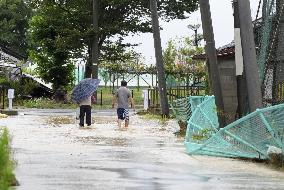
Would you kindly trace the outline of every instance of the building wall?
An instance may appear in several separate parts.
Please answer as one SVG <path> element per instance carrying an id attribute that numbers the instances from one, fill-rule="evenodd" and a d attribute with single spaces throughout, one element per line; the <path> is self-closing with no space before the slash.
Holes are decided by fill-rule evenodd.
<path id="1" fill-rule="evenodd" d="M 227 119 L 227 122 L 229 123 L 234 122 L 238 104 L 237 95 L 237 88 L 236 73 L 236 69 L 235 62 L 234 58 L 218 58 L 218 61 L 220 76 L 222 91 L 223 98 L 224 102 L 225 115 Z"/>

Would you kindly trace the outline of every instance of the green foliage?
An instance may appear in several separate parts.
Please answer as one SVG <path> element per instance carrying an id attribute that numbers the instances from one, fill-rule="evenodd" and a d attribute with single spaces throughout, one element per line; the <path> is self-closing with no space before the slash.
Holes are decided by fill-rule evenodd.
<path id="1" fill-rule="evenodd" d="M 205 128 L 193 134 L 192 135 L 192 139 L 198 141 L 198 142 L 207 140 L 208 139 L 212 136 L 212 132 L 215 132 L 211 129 Z"/>
<path id="2" fill-rule="evenodd" d="M 151 32 L 151 24 L 149 2 L 144 0 L 139 0 L 135 1 L 131 0 L 99 0 L 99 31 L 95 30 L 92 24 L 92 1 L 86 0 L 53 1 L 45 0 L 30 0 L 29 3 L 36 11 L 30 23 L 29 35 L 31 40 L 31 57 L 39 66 L 39 75 L 47 82 L 56 82 L 54 71 L 49 71 L 55 68 L 59 70 L 60 66 L 56 67 L 57 63 L 70 64 L 67 60 L 71 58 L 78 58 L 83 59 L 89 63 L 92 42 L 95 35 L 97 34 L 99 38 L 100 59 L 108 62 L 123 61 L 130 57 L 125 53 L 128 46 L 136 44 L 123 44 L 123 38 L 128 35 L 140 32 Z M 173 1 L 163 1 L 158 4 L 161 18 L 165 20 L 178 19 L 182 19 L 186 18 L 185 14 L 197 10 L 198 0 L 181 0 L 177 2 Z M 59 57 L 55 55 L 59 52 L 68 55 Z M 86 57 L 86 51 L 89 55 Z M 58 72 L 62 73 L 62 69 Z"/>
<path id="3" fill-rule="evenodd" d="M 39 86 L 39 84 L 35 82 L 36 81 L 29 79 L 25 79 L 27 80 L 22 80 L 21 83 L 20 90 L 22 91 L 18 92 L 22 95 L 28 95 L 32 94 L 33 90 Z"/>
<path id="4" fill-rule="evenodd" d="M 75 67 L 75 65 L 70 63 L 67 63 L 67 58 L 68 56 L 66 52 L 47 52 L 45 53 L 49 55 L 48 57 L 48 61 L 45 61 L 44 52 L 42 51 L 43 52 L 34 53 L 30 56 L 35 60 L 39 60 L 37 62 L 38 67 L 36 69 L 39 75 L 45 82 L 49 82 L 53 84 L 53 89 L 57 89 L 61 86 L 67 86 L 71 84 L 74 80 L 74 75 L 73 75 Z"/>
<path id="5" fill-rule="evenodd" d="M 30 22 L 30 34 L 31 44 L 37 46 L 30 51 L 30 57 L 37 65 L 36 71 L 42 79 L 46 82 L 51 82 L 53 85 L 53 89 L 57 89 L 61 86 L 68 86 L 74 79 L 73 70 L 74 72 L 75 65 L 67 61 L 72 57 L 67 47 L 63 47 L 62 40 L 58 35 L 59 35 L 55 30 L 55 28 L 46 21 L 43 16 L 34 16 Z M 50 22 L 57 22 L 58 25 L 63 24 L 61 20 L 55 19 Z M 37 44 L 40 43 L 41 45 Z"/>
<path id="6" fill-rule="evenodd" d="M 169 118 L 165 117 L 164 117 L 160 114 L 155 114 L 148 112 L 142 112 L 144 111 L 140 112 L 139 111 L 138 115 L 141 115 L 143 119 L 148 120 L 158 120 L 159 122 L 159 124 L 164 125 L 166 125 L 169 120 Z"/>
<path id="7" fill-rule="evenodd" d="M 11 185 L 16 181 L 13 173 L 14 167 L 14 163 L 11 157 L 10 150 L 10 146 L 9 137 L 7 129 L 0 129 L 0 189 L 3 190 L 8 190 Z"/>
<path id="8" fill-rule="evenodd" d="M 34 89 L 38 87 L 38 85 L 35 81 L 28 79 L 21 79 L 20 81 L 16 81 L 10 80 L 6 78 L 0 78 L 0 85 L 2 85 L 7 89 L 11 88 L 15 90 L 15 98 L 18 99 L 19 97 L 19 95 L 30 95 Z"/>
<path id="9" fill-rule="evenodd" d="M 186 37 L 181 39 L 169 40 L 167 48 L 163 51 L 163 56 L 165 64 L 165 69 L 167 76 L 167 84 L 170 86 L 174 86 L 178 84 L 182 84 L 186 82 L 189 83 L 189 81 L 193 82 L 205 80 L 206 71 L 204 62 L 197 61 L 192 59 L 194 55 L 202 53 L 205 50 L 201 47 L 194 47 L 194 42 L 190 37 Z"/>
<path id="10" fill-rule="evenodd" d="M 198 48 L 193 46 L 193 42 L 190 37 L 187 37 L 183 38 L 174 40 L 170 40 L 166 49 L 164 50 L 163 55 L 167 75 L 168 74 L 179 74 L 184 76 L 187 75 L 192 75 L 192 74 L 197 76 L 202 77 L 205 75 L 205 70 L 204 63 L 202 62 L 196 61 L 192 59 L 193 56 L 201 53 L 205 51 L 202 47 L 198 47 Z"/>
<path id="11" fill-rule="evenodd" d="M 178 57 L 178 52 L 177 48 L 176 48 L 173 40 L 170 40 L 167 45 L 167 48 L 164 50 L 163 55 L 164 63 L 168 72 L 170 71 L 174 71 L 174 68 L 177 55 Z"/>
<path id="12" fill-rule="evenodd" d="M 110 75 L 108 71 L 106 69 L 102 68 L 99 70 L 99 75 L 103 80 L 105 84 L 106 87 L 109 80 L 110 82 Z"/>
<path id="13" fill-rule="evenodd" d="M 13 81 L 6 78 L 0 78 L 0 85 L 4 86 L 4 88 L 9 89 L 9 88 L 14 89 L 15 89 L 15 95 L 20 94 L 18 93 L 22 92 L 21 85 L 19 82 L 20 81 Z"/>
<path id="14" fill-rule="evenodd" d="M 64 104 L 66 103 L 55 102 L 54 100 L 43 98 L 39 98 L 37 99 L 25 100 L 21 102 L 18 102 L 18 107 L 30 108 L 47 109 L 58 109 L 75 108 L 78 106 L 72 103 L 70 103 Z"/>
<path id="15" fill-rule="evenodd" d="M 106 61 L 102 62 L 100 66 L 105 70 L 103 71 L 113 74 L 113 73 L 126 74 L 130 74 L 128 73 L 137 74 L 141 74 L 146 71 L 147 66 L 141 62 L 144 61 L 138 56 L 133 56 L 135 55 L 131 56 L 127 59 L 124 61 L 120 61 L 110 62 Z"/>
<path id="16" fill-rule="evenodd" d="M 181 83 L 185 81 L 186 77 L 191 77 L 191 81 L 194 81 L 196 79 L 204 79 L 206 73 L 205 66 L 204 62 L 196 61 L 191 58 L 195 55 L 201 53 L 205 50 L 200 47 L 198 48 L 194 47 L 191 39 L 186 37 L 181 39 L 174 40 L 170 40 L 166 49 L 164 50 L 163 55 L 168 82 L 167 80 L 167 84 L 172 84 L 172 80 L 176 81 L 178 77 L 178 82 Z M 145 65 L 139 56 L 129 56 L 131 57 L 122 62 L 120 61 L 112 62 L 104 61 L 100 65 L 104 72 L 105 77 L 109 79 L 110 74 L 116 73 L 121 74 L 129 73 L 136 74 L 146 74 L 144 73 L 152 74 L 156 74 L 157 72 L 156 66 L 151 65 L 149 66 Z M 109 74 L 107 77 L 107 73 Z"/>
<path id="17" fill-rule="evenodd" d="M 7 47 L 8 47 L 24 55 L 26 55 L 27 51 L 27 40 L 26 35 L 28 24 L 28 19 L 30 18 L 31 14 L 31 10 L 26 4 L 24 0 L 0 0 L 0 42 Z"/>
<path id="18" fill-rule="evenodd" d="M 32 75 L 33 76 L 37 76 L 38 74 L 35 69 L 27 68 L 22 68 L 22 73 Z"/>

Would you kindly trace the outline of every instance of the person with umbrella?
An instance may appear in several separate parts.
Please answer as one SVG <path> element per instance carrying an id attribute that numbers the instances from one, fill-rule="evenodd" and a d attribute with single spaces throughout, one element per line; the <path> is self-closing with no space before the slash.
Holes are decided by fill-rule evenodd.
<path id="1" fill-rule="evenodd" d="M 92 119 L 91 116 L 91 112 L 92 96 L 93 94 L 97 89 L 100 82 L 100 80 L 99 79 L 95 79 L 87 78 L 88 79 L 84 79 L 77 84 L 74 88 L 71 95 L 71 99 L 78 104 L 79 104 L 80 108 L 80 113 L 79 117 L 80 121 L 79 123 L 79 127 L 84 127 L 84 121 L 86 115 L 86 122 L 87 126 L 91 126 Z"/>

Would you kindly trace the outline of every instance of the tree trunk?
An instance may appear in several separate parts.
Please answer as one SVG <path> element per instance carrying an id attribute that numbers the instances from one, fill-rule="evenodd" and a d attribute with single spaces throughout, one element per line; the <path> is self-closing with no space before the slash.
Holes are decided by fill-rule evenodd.
<path id="1" fill-rule="evenodd" d="M 92 78 L 98 79 L 98 64 L 99 56 L 98 35 L 99 30 L 98 23 L 98 19 L 99 15 L 98 12 L 98 8 L 99 0 L 93 0 L 93 26 L 96 32 L 93 38 L 92 45 Z"/>
<path id="2" fill-rule="evenodd" d="M 86 64 L 85 73 L 85 78 L 91 78 L 92 74 L 92 68 L 91 53 L 91 45 L 89 45 L 88 48 L 88 54 L 89 56 Z"/>
<path id="3" fill-rule="evenodd" d="M 98 23 L 98 16 L 99 18 L 98 8 L 99 0 L 93 0 L 93 26 L 96 32 L 93 38 L 92 45 L 92 78 L 97 79 L 98 79 L 98 67 L 99 53 L 99 49 L 98 42 L 99 44 L 98 34 L 99 30 Z M 97 92 L 95 92 L 94 95 L 97 100 Z"/>
<path id="4" fill-rule="evenodd" d="M 201 16 L 203 31 L 204 38 L 206 42 L 206 48 L 205 48 L 209 63 L 209 73 L 212 86 L 213 93 L 215 96 L 215 102 L 216 102 L 218 118 L 220 127 L 224 127 L 226 123 L 225 120 L 224 108 L 223 97 L 222 93 L 220 77 L 219 72 L 217 61 L 217 58 L 215 44 L 214 35 L 211 17 L 210 7 L 209 0 L 199 0 Z"/>
<path id="5" fill-rule="evenodd" d="M 164 64 L 163 60 L 161 43 L 160 32 L 158 17 L 157 8 L 157 4 L 156 0 L 150 0 L 150 4 L 152 20 L 153 35 L 154 41 L 155 52 L 157 69 L 158 73 L 158 84 L 160 96 L 160 104 L 163 117 L 164 116 L 169 116 L 169 108 L 167 96 L 166 82 L 165 77 L 165 73 Z"/>

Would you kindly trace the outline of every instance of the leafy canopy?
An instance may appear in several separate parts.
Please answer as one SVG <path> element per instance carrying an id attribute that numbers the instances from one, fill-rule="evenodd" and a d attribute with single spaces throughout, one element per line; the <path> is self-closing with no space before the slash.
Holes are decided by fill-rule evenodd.
<path id="1" fill-rule="evenodd" d="M 29 19 L 31 15 L 31 10 L 26 4 L 24 0 L 0 0 L 0 43 L 7 47 L 8 47 L 19 53 L 23 55 L 26 55 L 27 51 L 27 40 L 26 35 L 28 24 L 28 19 Z"/>
<path id="2" fill-rule="evenodd" d="M 90 60 L 91 45 L 94 35 L 97 34 L 99 38 L 100 60 L 115 62 L 116 60 L 123 61 L 129 59 L 129 54 L 125 53 L 128 47 L 136 44 L 127 44 L 123 43 L 123 39 L 131 34 L 151 32 L 151 18 L 149 4 L 149 0 L 99 0 L 99 31 L 95 30 L 92 24 L 92 0 L 29 0 L 29 5 L 36 11 L 30 23 L 30 28 L 29 32 L 31 41 L 32 57 L 39 65 L 39 67 L 44 67 L 49 73 L 49 68 L 54 68 L 59 61 L 54 62 L 55 57 L 59 58 L 56 52 L 62 52 L 65 56 L 61 57 L 63 63 L 69 63 L 66 60 L 79 58 L 81 59 Z M 184 0 L 174 1 L 162 0 L 158 2 L 160 18 L 167 21 L 174 19 L 182 19 L 186 18 L 185 14 L 197 10 L 198 0 Z M 52 77 L 43 77 L 48 83 Z M 40 72 L 42 76 L 45 73 Z M 46 64 L 50 66 L 43 66 Z"/>

